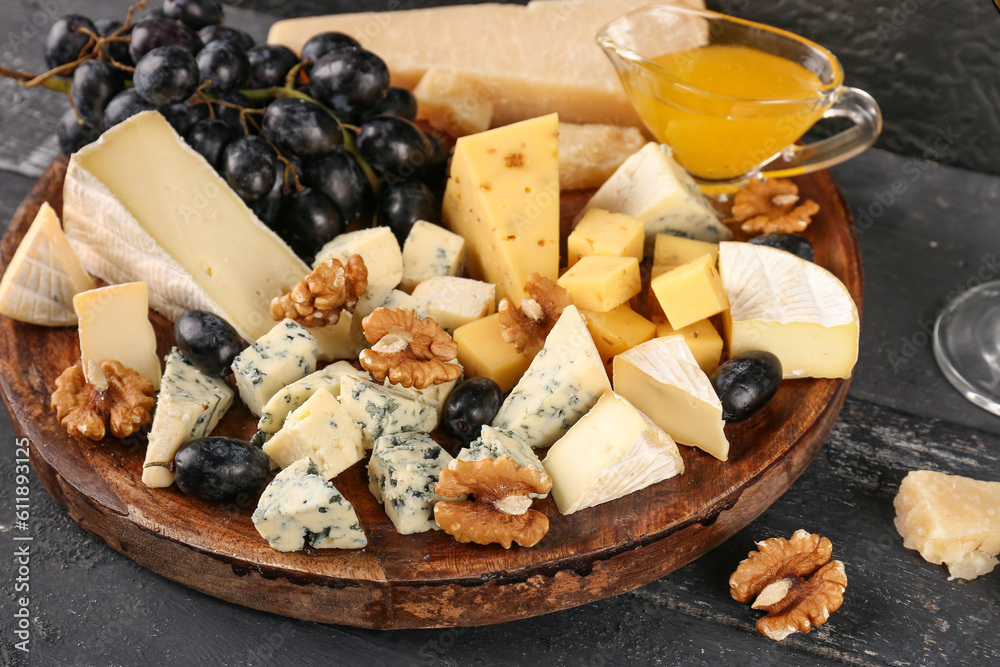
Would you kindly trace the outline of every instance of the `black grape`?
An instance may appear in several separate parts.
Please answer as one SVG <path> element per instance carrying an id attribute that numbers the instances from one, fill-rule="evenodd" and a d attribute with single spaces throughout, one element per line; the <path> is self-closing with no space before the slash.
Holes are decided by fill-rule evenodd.
<path id="1" fill-rule="evenodd" d="M 56 20 L 50 29 L 45 41 L 44 50 L 44 55 L 47 66 L 51 69 L 70 63 L 78 59 L 82 50 L 90 40 L 90 35 L 77 31 L 81 28 L 97 33 L 97 28 L 89 18 L 79 15 L 66 15 Z"/>
<path id="2" fill-rule="evenodd" d="M 296 98 L 281 98 L 268 105 L 262 121 L 263 132 L 277 147 L 280 151 L 302 159 L 316 158 L 329 153 L 341 146 L 343 141 L 342 133 L 335 119 L 322 107 L 307 100 Z"/>
<path id="3" fill-rule="evenodd" d="M 209 112 L 209 105 L 201 102 L 196 103 L 189 99 L 177 103 L 159 108 L 160 113 L 165 116 L 177 133 L 183 136 L 197 123 L 208 118 Z"/>
<path id="4" fill-rule="evenodd" d="M 369 182 L 364 172 L 355 159 L 350 153 L 339 150 L 317 160 L 306 162 L 300 175 L 301 180 L 331 198 L 337 205 L 347 222 L 353 222 L 361 212 L 365 199 L 369 196 L 371 189 Z"/>
<path id="5" fill-rule="evenodd" d="M 318 34 L 309 39 L 302 48 L 300 56 L 303 61 L 309 59 L 313 64 L 321 57 L 331 52 L 342 49 L 360 49 L 362 45 L 353 38 L 345 34 L 336 32 L 327 32 Z"/>
<path id="6" fill-rule="evenodd" d="M 100 136 L 101 132 L 98 126 L 80 123 L 74 110 L 70 108 L 62 115 L 57 129 L 57 133 L 61 150 L 67 155 L 75 152 L 84 146 L 94 141 Z"/>
<path id="7" fill-rule="evenodd" d="M 228 144 L 223 154 L 223 172 L 228 183 L 238 195 L 246 201 L 254 201 L 267 194 L 271 189 L 275 179 L 277 159 L 272 149 L 262 137 L 253 135 L 239 137 Z"/>
<path id="8" fill-rule="evenodd" d="M 129 46 L 129 53 L 134 63 L 138 63 L 141 58 L 150 51 L 156 48 L 166 46 L 178 46 L 188 51 L 194 56 L 203 46 L 200 38 L 192 29 L 171 19 L 161 18 L 147 18 L 139 22 L 133 29 Z"/>
<path id="9" fill-rule="evenodd" d="M 389 88 L 390 74 L 385 62 L 375 54 L 361 49 L 341 49 L 322 56 L 315 63 L 310 73 L 310 89 L 316 99 L 349 119 L 357 119 L 383 97 Z"/>
<path id="10" fill-rule="evenodd" d="M 198 34 L 204 44 L 206 45 L 218 40 L 229 41 L 242 50 L 247 51 L 256 45 L 254 39 L 246 32 L 232 27 L 221 25 L 209 25 L 199 30 Z"/>
<path id="11" fill-rule="evenodd" d="M 71 87 L 71 97 L 78 114 L 86 123 L 94 127 L 100 127 L 103 123 L 104 110 L 112 98 L 124 89 L 124 83 L 120 70 L 107 63 L 91 59 L 80 64 L 74 72 Z"/>
<path id="12" fill-rule="evenodd" d="M 223 121 L 215 119 L 208 119 L 197 122 L 187 133 L 186 140 L 191 147 L 203 156 L 216 170 L 220 169 L 224 149 L 234 135 L 231 127 Z"/>
<path id="13" fill-rule="evenodd" d="M 112 42 L 105 45 L 103 51 L 120 64 L 127 66 L 131 66 L 134 64 L 129 53 L 129 44 L 126 40 L 122 42 Z M 108 37 L 123 25 L 121 21 L 116 19 L 106 18 L 94 22 L 99 34 L 104 37 Z M 127 37 L 131 32 L 131 28 L 122 34 L 121 37 Z"/>
<path id="14" fill-rule="evenodd" d="M 209 25 L 221 24 L 225 18 L 222 6 L 215 0 L 164 0 L 163 11 L 166 17 L 180 21 L 195 30 L 199 30 Z"/>
<path id="15" fill-rule="evenodd" d="M 246 52 L 249 59 L 249 78 L 248 87 L 253 89 L 270 88 L 276 86 L 283 86 L 288 72 L 300 61 L 297 55 L 285 46 L 272 44 L 266 44 L 252 47 Z"/>
<path id="16" fill-rule="evenodd" d="M 127 89 L 117 94 L 108 104 L 104 113 L 104 128 L 108 129 L 134 115 L 143 111 L 156 109 L 155 105 L 143 99 L 135 89 Z"/>
<path id="17" fill-rule="evenodd" d="M 337 206 L 331 199 L 317 190 L 307 188 L 301 191 L 292 193 L 284 198 L 275 230 L 304 261 L 310 264 L 323 245 L 344 231 L 345 223 Z"/>
<path id="18" fill-rule="evenodd" d="M 190 97 L 196 90 L 200 82 L 198 66 L 194 56 L 180 46 L 166 46 L 154 49 L 145 54 L 136 64 L 133 81 L 136 91 L 145 99 L 158 106 L 177 103 Z"/>
<path id="19" fill-rule="evenodd" d="M 440 212 L 435 196 L 427 186 L 418 181 L 405 181 L 394 185 L 390 184 L 382 194 L 376 210 L 376 225 L 390 227 L 400 244 L 404 243 L 414 223 L 419 220 L 435 223 L 440 223 Z"/>
<path id="20" fill-rule="evenodd" d="M 369 117 L 384 115 L 394 116 L 412 121 L 416 119 L 418 111 L 418 103 L 413 94 L 408 89 L 397 87 L 390 87 L 383 98 L 377 101 L 370 111 Z"/>
<path id="21" fill-rule="evenodd" d="M 435 146 L 425 133 L 410 121 L 390 116 L 380 116 L 370 120 L 362 126 L 362 131 L 357 141 L 359 152 L 368 164 L 391 181 L 407 180 L 422 174 L 434 156 Z"/>
<path id="22" fill-rule="evenodd" d="M 217 93 L 232 92 L 239 88 L 246 82 L 249 71 L 249 63 L 247 55 L 231 42 L 224 40 L 217 40 L 204 47 L 199 53 L 196 59 L 199 69 L 201 82 L 207 79 L 211 81 L 211 91 Z"/>

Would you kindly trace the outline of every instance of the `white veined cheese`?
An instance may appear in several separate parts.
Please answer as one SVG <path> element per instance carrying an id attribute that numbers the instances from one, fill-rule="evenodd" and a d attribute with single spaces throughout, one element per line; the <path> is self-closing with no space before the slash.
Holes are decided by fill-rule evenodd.
<path id="1" fill-rule="evenodd" d="M 352 255 L 360 255 L 365 264 L 368 274 L 368 286 L 391 289 L 398 286 L 403 277 L 403 258 L 399 244 L 391 229 L 387 227 L 375 227 L 341 234 L 323 246 L 317 254 L 312 266 L 316 267 L 330 259 L 337 259 L 344 265 Z"/>
<path id="2" fill-rule="evenodd" d="M 176 453 L 185 443 L 210 435 L 233 402 L 234 393 L 223 379 L 206 375 L 184 357 L 177 349 L 173 348 L 167 357 L 147 446 L 142 476 L 143 483 L 149 487 L 167 487 L 174 482 L 174 474 L 165 465 L 172 461 Z"/>
<path id="3" fill-rule="evenodd" d="M 272 326 L 271 330 L 239 354 L 233 362 L 232 367 L 240 397 L 254 415 L 260 418 L 265 404 L 282 388 L 316 371 L 318 343 L 305 327 L 288 318 Z"/>
<path id="4" fill-rule="evenodd" d="M 308 458 L 302 458 L 279 472 L 264 491 L 252 516 L 253 523 L 261 536 L 267 540 L 272 548 L 284 552 L 301 550 L 308 541 L 313 548 L 359 549 L 367 546 L 367 541 L 354 508 L 335 487 L 321 476 L 319 468 Z"/>
<path id="5" fill-rule="evenodd" d="M 0 314 L 24 322 L 46 326 L 68 326 L 77 324 L 77 317 L 72 304 L 74 295 L 94 288 L 93 282 L 82 268 L 62 230 L 55 212 L 46 201 L 41 207 L 10 261 L 0 281 Z"/>
<path id="6" fill-rule="evenodd" d="M 363 441 L 365 449 L 372 449 L 376 441 L 382 436 L 405 432 L 429 432 L 435 428 L 438 422 L 438 410 L 415 397 L 388 387 L 347 374 L 341 381 L 340 401 L 347 412 L 361 427 L 363 435 Z"/>
<path id="7" fill-rule="evenodd" d="M 751 351 L 768 351 L 779 357 L 784 378 L 812 377 L 849 378 L 857 360 L 859 340 L 859 315 L 856 305 L 844 284 L 826 269 L 783 250 L 753 244 L 732 242 L 720 244 L 719 271 L 731 305 L 723 317 L 729 352 L 734 356 Z"/>
<path id="8" fill-rule="evenodd" d="M 465 239 L 459 235 L 449 231 L 441 226 L 425 221 L 417 221 L 411 229 L 403 246 L 402 254 L 403 264 L 403 277 L 400 288 L 410 293 L 419 283 L 436 276 L 459 276 L 464 268 L 465 254 Z"/>

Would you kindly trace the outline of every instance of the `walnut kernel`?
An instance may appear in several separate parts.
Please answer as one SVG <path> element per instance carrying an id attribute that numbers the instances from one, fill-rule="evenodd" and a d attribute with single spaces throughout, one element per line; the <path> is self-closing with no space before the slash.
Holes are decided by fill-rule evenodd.
<path id="1" fill-rule="evenodd" d="M 543 346 L 547 336 L 561 315 L 564 308 L 572 303 L 570 293 L 552 280 L 533 272 L 526 281 L 525 288 L 528 296 L 522 299 L 520 308 L 516 307 L 509 297 L 502 299 L 498 308 L 500 322 L 503 327 L 502 335 L 505 341 L 513 344 L 517 350 L 526 356 L 534 356 Z"/>
<path id="2" fill-rule="evenodd" d="M 361 255 L 352 255 L 345 265 L 333 257 L 319 265 L 287 294 L 274 298 L 271 303 L 272 318 L 277 322 L 289 317 L 306 327 L 322 327 L 337 323 L 342 311 L 353 312 L 358 300 L 366 291 L 368 284 L 368 272 Z"/>
<path id="3" fill-rule="evenodd" d="M 799 529 L 790 539 L 772 538 L 758 543 L 758 550 L 749 553 L 748 558 L 741 562 L 729 581 L 731 596 L 742 604 L 753 600 L 752 608 L 764 610 L 768 615 L 758 620 L 756 627 L 760 633 L 779 642 L 795 632 L 809 633 L 812 627 L 826 623 L 830 614 L 841 606 L 847 581 L 843 562 L 831 561 L 832 545 L 828 539 Z"/>
<path id="4" fill-rule="evenodd" d="M 484 545 L 498 543 L 508 550 L 514 541 L 525 547 L 532 547 L 544 537 L 549 527 L 548 516 L 530 508 L 533 501 L 529 493 L 546 494 L 551 490 L 552 480 L 546 473 L 529 466 L 517 466 L 511 457 L 505 455 L 498 458 L 475 461 L 453 460 L 441 474 L 436 489 L 439 495 L 453 498 L 465 494 L 473 495 L 474 500 L 460 501 L 440 501 L 434 505 L 435 520 L 442 529 L 460 542 Z"/>
<path id="5" fill-rule="evenodd" d="M 426 388 L 433 384 L 439 384 L 455 380 L 461 375 L 461 366 L 450 362 L 457 357 L 457 346 L 449 334 L 431 318 L 421 319 L 414 310 L 378 308 L 362 321 L 366 338 L 374 346 L 361 352 L 359 359 L 362 366 L 378 381 L 382 381 L 388 376 L 391 382 L 407 387 Z"/>
<path id="6" fill-rule="evenodd" d="M 66 369 L 56 381 L 57 390 L 51 395 L 51 407 L 56 410 L 57 418 L 70 435 L 86 437 L 94 441 L 104 439 L 108 424 L 113 435 L 119 438 L 128 437 L 151 422 L 154 403 L 152 382 L 135 371 L 114 360 L 102 361 L 100 368 L 107 380 L 106 388 L 99 388 L 88 382 L 84 373 L 82 362 L 78 360 L 75 364 Z"/>
<path id="7" fill-rule="evenodd" d="M 740 224 L 743 231 L 751 234 L 784 233 L 796 233 L 804 231 L 810 223 L 812 216 L 819 212 L 819 206 L 812 199 L 799 202 L 798 187 L 793 181 L 785 179 L 762 180 L 757 179 L 750 182 L 745 189 L 735 195 L 732 215 Z"/>

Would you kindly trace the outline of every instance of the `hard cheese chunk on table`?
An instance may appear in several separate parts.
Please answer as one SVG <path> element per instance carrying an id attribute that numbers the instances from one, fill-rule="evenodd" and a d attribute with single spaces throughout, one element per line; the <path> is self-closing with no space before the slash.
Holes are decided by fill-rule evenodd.
<path id="1" fill-rule="evenodd" d="M 155 333 L 148 317 L 148 291 L 145 283 L 135 282 L 104 287 L 80 293 L 73 298 L 73 305 L 79 320 L 79 332 L 81 359 L 88 382 L 99 387 L 107 386 L 106 378 L 100 368 L 101 361 L 115 360 L 153 382 L 154 390 L 159 388 L 161 376 L 160 360 L 157 354 Z"/>
<path id="2" fill-rule="evenodd" d="M 434 520 L 433 507 L 435 503 L 446 499 L 434 492 L 441 471 L 452 461 L 452 457 L 428 435 L 423 433 L 399 433 L 378 438 L 368 465 L 370 491 L 383 505 L 386 513 L 399 533 L 410 534 L 440 529 Z"/>
<path id="3" fill-rule="evenodd" d="M 519 305 L 528 275 L 535 273 L 554 279 L 558 278 L 560 225 L 558 166 L 558 117 L 554 114 L 459 139 L 455 148 L 443 202 L 443 218 L 451 229 L 465 238 L 468 245 L 468 271 L 473 278 L 496 284 L 498 298 L 509 297 Z"/>
<path id="4" fill-rule="evenodd" d="M 607 312 L 623 304 L 641 291 L 641 280 L 639 262 L 635 257 L 612 257 L 592 255 L 582 258 L 559 278 L 558 285 L 569 291 L 574 304 L 584 310 Z"/>
<path id="5" fill-rule="evenodd" d="M 571 305 L 566 308 L 546 339 L 544 347 L 539 351 L 518 383 L 506 398 L 493 422 L 493 426 L 515 432 L 535 448 L 548 448 L 593 406 L 604 392 L 611 388 L 602 360 L 579 310 Z"/>
<path id="6" fill-rule="evenodd" d="M 532 360 L 516 350 L 514 345 L 504 340 L 502 336 L 503 327 L 497 313 L 464 325 L 454 331 L 454 337 L 458 350 L 458 358 L 468 377 L 486 377 L 496 382 L 504 393 L 510 391 L 518 382 L 529 366 Z"/>
<path id="7" fill-rule="evenodd" d="M 981 481 L 932 471 L 910 471 L 903 480 L 894 502 L 896 513 L 895 524 L 907 548 L 915 549 L 929 562 L 947 564 L 951 578 L 972 579 L 992 571 L 998 563 L 997 557 L 1000 552 L 1000 482 Z"/>
<path id="8" fill-rule="evenodd" d="M 577 263 L 582 257 L 592 255 L 619 257 L 634 257 L 641 262 L 643 258 L 644 234 L 644 224 L 641 220 L 622 214 L 612 213 L 599 209 L 593 208 L 587 211 L 567 238 L 568 263 L 570 267 Z"/>
<path id="9" fill-rule="evenodd" d="M 316 340 L 305 327 L 290 319 L 286 319 L 277 324 L 266 334 L 238 355 L 232 365 L 234 375 L 241 399 L 255 416 L 260 417 L 267 402 L 283 387 L 302 378 L 316 370 L 318 345 Z"/>
<path id="10" fill-rule="evenodd" d="M 142 482 L 150 487 L 168 487 L 174 482 L 174 475 L 168 466 L 177 452 L 185 443 L 210 435 L 232 403 L 233 392 L 222 378 L 208 376 L 203 373 L 174 348 L 167 357 L 154 417 L 149 434 L 142 475 Z"/>
<path id="11" fill-rule="evenodd" d="M 757 350 L 772 352 L 780 359 L 784 378 L 808 377 L 849 378 L 858 356 L 859 332 L 859 316 L 856 305 L 846 287 L 829 271 L 785 251 L 747 243 L 721 243 L 719 257 L 719 270 L 730 306 L 723 318 L 730 355 L 734 356 Z"/>
<path id="12" fill-rule="evenodd" d="M 99 140 L 71 155 L 64 186 L 64 227 L 68 238 L 84 269 L 112 284 L 143 280 L 149 287 L 149 305 L 172 321 L 187 309 L 209 310 L 229 322 L 248 340 L 259 338 L 271 328 L 270 299 L 288 292 L 309 273 L 309 269 L 276 234 L 262 224 L 210 164 L 180 138 L 161 114 L 151 111 L 139 113 L 106 131 Z"/>
<path id="13" fill-rule="evenodd" d="M 341 378 L 345 375 L 359 372 L 347 361 L 340 361 L 330 365 L 282 388 L 264 405 L 258 424 L 258 431 L 270 435 L 278 432 L 282 427 L 288 414 L 303 404 L 321 388 L 326 389 L 335 396 L 339 395 Z"/>
<path id="14" fill-rule="evenodd" d="M 301 550 L 308 540 L 313 548 L 359 549 L 367 546 L 367 541 L 354 508 L 335 487 L 324 479 L 319 468 L 308 458 L 303 458 L 290 465 L 277 474 L 264 491 L 252 516 L 255 527 L 274 549 L 284 552 Z"/>
<path id="15" fill-rule="evenodd" d="M 547 453 L 545 467 L 553 482 L 552 494 L 558 508 L 565 515 L 619 498 L 684 472 L 684 463 L 674 441 L 645 415 L 616 393 L 609 391 L 603 395 L 590 412 L 577 422 Z"/>
<path id="16" fill-rule="evenodd" d="M 62 230 L 55 212 L 47 202 L 42 204 L 35 218 L 11 259 L 0 281 L 0 314 L 20 321 L 47 326 L 68 326 L 77 324 L 77 317 L 72 305 L 74 295 L 94 288 L 93 282 L 82 268 Z"/>

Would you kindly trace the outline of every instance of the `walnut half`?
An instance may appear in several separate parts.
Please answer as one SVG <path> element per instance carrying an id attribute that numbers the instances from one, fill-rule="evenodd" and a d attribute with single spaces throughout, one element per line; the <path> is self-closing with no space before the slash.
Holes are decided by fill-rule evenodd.
<path id="1" fill-rule="evenodd" d="M 514 541 L 525 547 L 532 547 L 544 537 L 549 527 L 548 516 L 530 508 L 533 501 L 529 493 L 546 494 L 551 490 L 552 480 L 546 473 L 529 466 L 517 466 L 511 457 L 505 455 L 495 459 L 484 459 L 477 461 L 454 460 L 442 471 L 436 489 L 437 494 L 451 498 L 470 493 L 475 500 L 467 501 L 440 501 L 434 505 L 435 520 L 442 529 L 460 542 L 484 545 L 498 543 L 508 550 Z"/>
<path id="2" fill-rule="evenodd" d="M 785 179 L 757 179 L 750 182 L 747 187 L 735 195 L 731 214 L 740 224 L 743 231 L 752 234 L 785 233 L 796 233 L 804 231 L 811 222 L 812 216 L 819 212 L 819 206 L 812 200 L 799 201 L 798 187 L 793 181 Z"/>
<path id="3" fill-rule="evenodd" d="M 503 298 L 498 306 L 499 320 L 503 327 L 502 336 L 506 342 L 514 344 L 515 348 L 525 356 L 533 357 L 541 350 L 549 333 L 561 315 L 564 308 L 572 304 L 569 291 L 558 285 L 555 281 L 536 273 L 531 273 L 525 284 L 526 297 L 522 299 L 519 309 L 508 296 Z"/>
<path id="4" fill-rule="evenodd" d="M 104 439 L 108 423 L 113 436 L 124 439 L 150 423 L 155 402 L 153 382 L 115 360 L 102 361 L 100 368 L 107 380 L 107 387 L 102 389 L 90 384 L 85 377 L 82 362 L 78 360 L 75 364 L 66 369 L 56 381 L 57 390 L 51 395 L 51 407 L 56 410 L 57 418 L 70 435 L 86 437 L 94 441 Z"/>
<path id="5" fill-rule="evenodd" d="M 780 642 L 795 632 L 809 633 L 812 627 L 824 624 L 831 613 L 837 610 L 842 604 L 847 582 L 844 564 L 839 561 L 830 561 L 833 546 L 828 539 L 799 529 L 790 539 L 772 538 L 758 543 L 758 550 L 749 554 L 730 578 L 730 591 L 733 598 L 742 603 L 753 601 L 752 608 L 764 610 L 768 615 L 758 620 L 756 626 L 759 633 Z"/>
<path id="6" fill-rule="evenodd" d="M 433 384 L 439 384 L 455 380 L 460 376 L 462 369 L 458 364 L 449 363 L 457 357 L 457 345 L 448 333 L 431 318 L 421 319 L 414 310 L 378 308 L 362 321 L 366 338 L 374 346 L 361 352 L 359 359 L 362 366 L 376 379 L 381 382 L 388 376 L 391 382 L 407 387 L 426 388 Z"/>
<path id="7" fill-rule="evenodd" d="M 277 322 L 289 317 L 306 327 L 322 327 L 338 323 L 342 311 L 352 312 L 358 300 L 366 291 L 368 284 L 368 272 L 361 255 L 352 255 L 345 264 L 334 258 L 320 264 L 287 294 L 274 298 L 270 304 L 272 317 Z"/>

